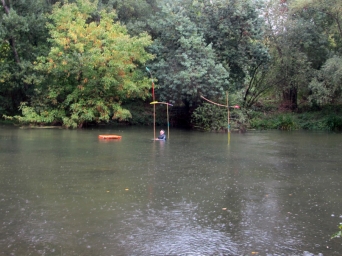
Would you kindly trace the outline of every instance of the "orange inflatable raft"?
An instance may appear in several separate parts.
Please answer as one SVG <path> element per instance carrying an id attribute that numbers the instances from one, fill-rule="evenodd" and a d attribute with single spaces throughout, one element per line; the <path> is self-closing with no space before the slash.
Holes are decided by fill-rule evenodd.
<path id="1" fill-rule="evenodd" d="M 122 136 L 116 135 L 99 135 L 99 137 L 98 135 L 99 139 L 121 139 Z"/>

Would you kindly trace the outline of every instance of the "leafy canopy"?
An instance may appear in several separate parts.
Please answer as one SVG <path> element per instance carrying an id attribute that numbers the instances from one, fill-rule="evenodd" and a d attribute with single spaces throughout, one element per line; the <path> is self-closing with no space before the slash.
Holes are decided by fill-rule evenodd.
<path id="1" fill-rule="evenodd" d="M 32 102 L 32 106 L 22 105 L 23 114 L 28 113 L 28 115 L 18 118 L 20 121 L 33 122 L 61 122 L 67 127 L 81 127 L 84 123 L 93 122 L 109 121 L 110 117 L 114 119 L 124 120 L 130 117 L 129 111 L 121 108 L 120 105 L 123 100 L 136 97 L 143 98 L 148 96 L 150 84 L 144 73 L 138 67 L 154 57 L 145 51 L 145 47 L 151 45 L 151 39 L 146 33 L 136 37 L 130 37 L 124 27 L 118 23 L 114 23 L 115 13 L 104 10 L 97 12 L 97 1 L 91 2 L 87 0 L 79 0 L 75 3 L 55 4 L 52 13 L 49 17 L 50 21 L 47 25 L 51 36 L 50 40 L 51 48 L 48 56 L 38 58 L 35 69 L 43 75 L 36 88 L 36 97 Z"/>
<path id="2" fill-rule="evenodd" d="M 156 37 L 152 50 L 157 55 L 156 60 L 152 66 L 155 71 L 155 75 L 158 79 L 160 86 L 159 95 L 162 100 L 170 101 L 176 103 L 183 103 L 188 106 L 195 105 L 200 101 L 200 95 L 204 95 L 214 97 L 221 97 L 224 93 L 224 88 L 227 88 L 228 83 L 229 71 L 220 64 L 217 56 L 211 44 L 205 42 L 204 35 L 199 29 L 198 24 L 191 20 L 185 8 L 174 3 L 165 6 L 157 18 L 159 21 L 153 24 Z"/>
<path id="3" fill-rule="evenodd" d="M 194 0 L 176 0 L 167 2 L 156 16 L 154 22 L 150 24 L 155 38 L 152 50 L 156 57 L 152 67 L 158 80 L 160 97 L 164 100 L 170 100 L 194 106 L 201 102 L 200 95 L 215 99 L 222 98 L 227 90 L 234 92 L 245 88 L 245 80 L 255 68 L 263 63 L 267 63 L 269 56 L 268 52 L 262 41 L 263 31 L 263 21 L 254 1 L 240 1 L 235 0 L 229 1 L 224 0 L 218 1 Z"/>
<path id="4" fill-rule="evenodd" d="M 20 102 L 30 97 L 32 92 L 32 80 L 34 77 L 34 72 L 32 72 L 33 61 L 40 55 L 47 54 L 48 50 L 46 39 L 47 37 L 47 30 L 45 26 L 46 21 L 46 17 L 45 13 L 49 10 L 48 6 L 44 0 L 18 0 L 16 1 L 1 1 L 0 6 L 0 117 L 3 114 L 13 114 L 18 113 L 18 107 Z"/>

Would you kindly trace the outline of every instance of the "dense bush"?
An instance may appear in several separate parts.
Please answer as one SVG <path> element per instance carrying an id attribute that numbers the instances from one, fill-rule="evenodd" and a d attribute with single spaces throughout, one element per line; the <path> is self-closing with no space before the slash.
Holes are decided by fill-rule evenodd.
<path id="1" fill-rule="evenodd" d="M 226 129 L 227 125 L 227 112 L 226 108 L 219 107 L 208 103 L 204 103 L 203 105 L 199 107 L 193 112 L 191 122 L 194 128 L 205 131 L 220 131 Z"/>
<path id="2" fill-rule="evenodd" d="M 342 118 L 340 116 L 334 115 L 329 115 L 326 119 L 326 125 L 329 130 L 334 131 L 341 131 L 342 129 Z"/>
<path id="3" fill-rule="evenodd" d="M 207 131 L 211 131 L 218 132 L 227 130 L 227 108 L 217 106 L 209 103 L 205 103 L 194 110 L 191 120 L 192 126 L 196 129 Z M 235 109 L 230 111 L 230 130 L 245 130 L 246 117 L 242 111 L 236 110 Z"/>
<path id="4" fill-rule="evenodd" d="M 268 116 L 256 116 L 256 114 L 254 118 L 250 119 L 250 127 L 254 129 L 270 129 L 289 130 L 293 130 L 298 129 L 298 125 L 295 119 L 294 115 L 287 113 L 281 113 L 279 114 L 275 114 Z"/>
<path id="5" fill-rule="evenodd" d="M 133 117 L 126 121 L 127 124 L 132 125 L 153 125 L 153 105 L 151 105 L 149 101 L 145 101 L 137 99 L 123 104 L 122 105 L 125 109 L 129 110 L 132 116 Z M 156 124 L 157 126 L 164 125 L 167 123 L 167 116 L 166 109 L 165 105 L 156 104 Z"/>
<path id="6" fill-rule="evenodd" d="M 289 113 L 279 112 L 273 110 L 269 112 L 265 111 L 248 111 L 249 122 L 250 128 L 257 129 L 269 129 L 292 130 L 298 129 L 309 130 L 342 131 L 342 108 L 337 105 L 328 105 L 318 108 L 313 108 L 305 109 L 305 111 L 301 111 L 300 108 L 297 112 Z"/>
<path id="7" fill-rule="evenodd" d="M 298 127 L 297 123 L 295 122 L 294 117 L 292 114 L 285 114 L 283 115 L 279 115 L 276 121 L 275 125 L 277 129 L 282 130 L 296 130 Z"/>

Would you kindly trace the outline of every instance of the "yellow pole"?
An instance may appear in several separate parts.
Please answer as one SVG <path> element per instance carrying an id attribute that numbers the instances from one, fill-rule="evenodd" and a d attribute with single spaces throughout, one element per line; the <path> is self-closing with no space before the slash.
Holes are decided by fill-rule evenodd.
<path id="1" fill-rule="evenodd" d="M 156 118 L 155 114 L 156 110 L 155 104 L 154 103 L 153 110 L 153 134 L 154 132 L 153 137 L 154 135 L 153 139 L 155 140 L 156 136 L 155 128 Z M 150 74 L 152 82 L 152 90 L 153 102 L 155 101 L 154 86 L 153 76 L 151 71 L 150 71 L 147 66 L 146 69 Z"/>
<path id="2" fill-rule="evenodd" d="M 153 107 L 154 105 L 154 122 L 153 120 L 154 124 L 153 122 L 154 130 L 153 128 L 154 132 L 154 136 L 153 138 L 155 141 L 156 137 L 156 131 L 155 127 L 156 119 L 156 106 L 154 103 Z M 155 101 L 155 97 L 154 92 L 153 90 L 153 102 Z M 154 87 L 153 77 L 152 80 L 152 86 Z M 152 73 L 151 76 L 152 78 Z M 154 88 L 153 89 L 154 91 Z"/>
<path id="3" fill-rule="evenodd" d="M 227 110 L 227 121 L 228 127 L 227 125 L 228 140 L 228 144 L 230 144 L 230 120 L 229 118 L 230 114 L 229 110 L 228 95 L 228 90 L 226 93 Z"/>
<path id="4" fill-rule="evenodd" d="M 154 103 L 154 122 L 153 120 L 154 124 L 153 123 L 154 130 L 153 128 L 154 132 L 154 137 L 152 138 L 156 139 L 156 135 L 155 126 L 156 119 L 155 114 L 156 111 L 155 110 L 156 108 Z M 154 102 L 154 99 L 153 100 Z"/>
<path id="5" fill-rule="evenodd" d="M 169 137 L 169 126 L 170 128 L 169 119 L 169 114 L 168 105 L 174 106 L 173 105 L 165 102 L 152 101 L 154 102 L 151 102 L 149 103 L 154 105 L 154 138 L 156 138 L 155 135 L 155 105 L 158 104 L 166 104 L 167 108 L 167 120 L 168 132 L 167 137 Z"/>
<path id="6" fill-rule="evenodd" d="M 167 139 L 169 139 L 169 115 L 168 108 L 168 104 L 166 104 L 167 108 L 167 121 L 168 131 L 168 135 Z"/>

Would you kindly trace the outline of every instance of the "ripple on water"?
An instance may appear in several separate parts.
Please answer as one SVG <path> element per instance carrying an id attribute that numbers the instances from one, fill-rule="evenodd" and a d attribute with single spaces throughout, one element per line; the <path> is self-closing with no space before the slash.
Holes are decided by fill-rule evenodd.
<path id="1" fill-rule="evenodd" d="M 155 255 L 232 255 L 236 255 L 237 251 L 238 245 L 229 238 L 226 233 L 207 227 L 201 226 L 193 216 L 193 206 L 187 208 L 183 205 L 172 209 L 168 208 L 144 212 L 138 211 L 127 216 L 124 222 L 122 235 L 118 237 L 124 247 L 128 243 L 134 254 Z"/>

